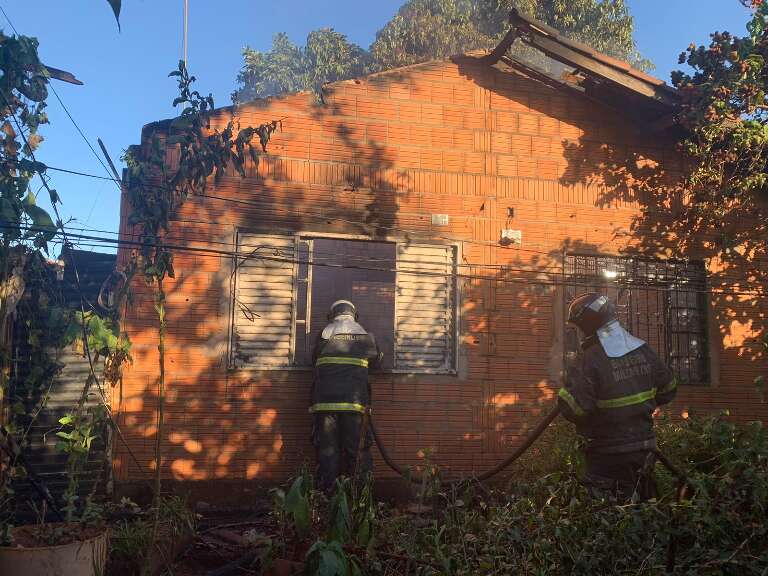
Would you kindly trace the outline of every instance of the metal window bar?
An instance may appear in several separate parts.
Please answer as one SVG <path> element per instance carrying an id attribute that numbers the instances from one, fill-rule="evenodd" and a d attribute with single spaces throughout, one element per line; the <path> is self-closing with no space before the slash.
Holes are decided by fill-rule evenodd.
<path id="1" fill-rule="evenodd" d="M 706 272 L 703 262 L 657 260 L 641 257 L 624 257 L 582 254 L 566 254 L 564 260 L 564 303 L 566 309 L 572 299 L 581 293 L 596 292 L 609 296 L 615 302 L 618 317 L 629 331 L 650 344 L 667 363 L 681 384 L 704 385 L 708 381 L 707 330 Z M 575 328 L 566 325 L 564 359 L 567 371 L 578 352 L 578 338 Z"/>

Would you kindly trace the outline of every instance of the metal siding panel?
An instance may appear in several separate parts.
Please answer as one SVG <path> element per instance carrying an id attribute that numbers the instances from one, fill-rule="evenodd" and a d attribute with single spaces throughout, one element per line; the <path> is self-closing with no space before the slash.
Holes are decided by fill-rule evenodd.
<path id="1" fill-rule="evenodd" d="M 30 429 L 27 438 L 29 442 L 25 455 L 29 466 L 51 492 L 54 498 L 59 502 L 68 483 L 67 456 L 55 449 L 57 440 L 55 433 L 59 427 L 58 420 L 73 410 L 79 400 L 86 380 L 90 372 L 90 366 L 86 357 L 71 348 L 66 348 L 59 351 L 57 360 L 64 365 L 61 371 L 51 386 L 48 400 Z M 110 480 L 108 445 L 110 441 L 109 434 L 98 434 L 82 470 L 79 474 L 78 495 L 83 498 L 93 491 L 96 483 L 96 495 L 103 495 Z M 39 500 L 39 496 L 29 483 L 21 481 L 14 485 L 19 504 L 29 499 L 35 501 Z M 93 410 L 101 404 L 98 389 L 94 383 L 91 388 L 85 405 L 87 410 Z M 103 362 L 94 362 L 94 371 L 102 383 Z"/>

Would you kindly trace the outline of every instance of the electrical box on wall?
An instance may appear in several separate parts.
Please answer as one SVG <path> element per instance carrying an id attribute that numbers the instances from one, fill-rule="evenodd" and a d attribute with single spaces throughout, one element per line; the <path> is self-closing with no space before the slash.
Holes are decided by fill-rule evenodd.
<path id="1" fill-rule="evenodd" d="M 501 233 L 500 244 L 507 246 L 508 245 L 520 245 L 522 242 L 522 230 L 502 229 Z"/>
<path id="2" fill-rule="evenodd" d="M 447 226 L 449 223 L 449 216 L 446 214 L 432 214 L 431 219 L 432 225 L 441 226 Z"/>

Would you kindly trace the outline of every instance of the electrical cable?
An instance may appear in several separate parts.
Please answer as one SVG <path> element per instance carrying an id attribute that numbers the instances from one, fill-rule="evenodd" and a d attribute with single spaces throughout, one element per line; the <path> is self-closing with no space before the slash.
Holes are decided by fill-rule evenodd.
<path id="1" fill-rule="evenodd" d="M 67 116 L 75 128 L 94 156 L 108 174 L 111 176 L 111 172 L 88 139 L 56 90 L 54 85 L 48 81 L 48 85 Z M 5 10 L 0 6 L 3 15 L 18 37 L 19 33 Z M 88 217 L 86 223 L 90 220 L 90 216 L 99 199 L 101 191 L 95 197 Z M 120 184 L 116 182 L 119 191 L 123 192 Z M 42 181 L 42 175 L 40 177 Z"/>
<path id="2" fill-rule="evenodd" d="M 320 213 L 315 213 L 278 207 L 273 205 L 268 206 L 261 202 L 222 197 L 209 194 L 199 193 L 192 196 L 214 199 L 242 205 L 250 205 L 256 207 L 262 212 L 285 215 L 293 215 L 298 214 L 302 217 L 320 220 L 342 222 L 362 226 L 370 226 L 374 225 L 369 222 L 341 218 Z M 497 268 L 506 271 L 526 271 L 546 274 L 565 275 L 561 269 L 551 273 L 547 270 L 561 268 L 556 265 L 528 269 L 512 268 L 508 265 L 502 264 L 471 264 L 455 263 L 456 267 L 468 267 Z M 458 237 L 442 236 L 430 236 L 436 239 L 501 248 L 497 242 L 472 240 Z M 115 179 L 57 167 L 48 166 L 49 169 L 82 176 L 117 182 Z M 209 225 L 219 225 L 220 222 L 206 220 L 175 218 L 173 222 L 202 224 Z M 552 256 L 554 252 L 520 247 L 510 248 L 516 252 L 520 251 Z M 737 282 L 750 280 L 743 276 L 728 275 L 717 277 L 722 281 L 729 280 Z M 412 231 L 392 226 L 378 226 L 390 230 L 412 234 Z M 206 244 L 214 244 L 231 245 L 231 243 L 212 240 L 207 240 Z M 170 191 L 170 188 L 157 185 L 145 185 L 149 187 Z M 118 232 L 81 228 L 83 230 L 90 230 L 112 234 L 119 234 Z M 309 232 L 306 236 L 313 236 Z M 169 234 L 169 238 L 176 237 Z M 642 254 L 637 256 L 643 258 Z"/>
<path id="3" fill-rule="evenodd" d="M 335 268 L 349 270 L 359 270 L 400 273 L 408 275 L 426 276 L 486 281 L 502 284 L 519 285 L 556 286 L 602 289 L 606 287 L 606 283 L 581 281 L 546 281 L 523 277 L 515 278 L 501 278 L 486 276 L 452 273 L 431 272 L 413 269 L 377 268 L 376 267 L 326 263 L 273 256 L 259 256 L 255 258 L 250 257 L 246 254 L 233 252 L 221 254 L 225 251 L 215 251 L 213 255 L 208 250 L 203 256 L 225 255 L 245 260 L 252 259 L 282 263 Z M 706 294 L 720 296 L 750 296 L 761 297 L 765 295 L 757 292 L 691 289 L 677 286 L 673 291 L 678 292 Z M 657 292 L 669 292 L 670 288 L 632 283 L 615 283 L 610 286 L 617 288 L 635 288 Z M 130 245 L 135 247 L 147 245 L 138 242 L 114 241 L 107 239 L 106 243 L 77 243 L 78 246 L 97 247 L 107 244 L 122 245 Z M 170 250 L 184 250 L 184 247 L 177 247 L 169 245 L 163 245 Z M 188 251 L 195 252 L 194 248 Z"/>
<path id="4" fill-rule="evenodd" d="M 562 279 L 564 285 L 570 285 L 567 274 L 561 266 L 557 267 L 553 266 L 548 268 L 523 268 L 506 264 L 496 264 L 457 262 L 451 265 L 458 268 L 498 270 L 500 272 L 516 272 L 550 276 Z M 127 236 L 119 232 L 79 226 L 67 226 L 68 230 L 92 232 L 96 232 L 118 236 Z M 718 275 L 717 280 L 722 283 L 727 281 L 734 282 L 753 282 L 746 276 L 730 275 Z M 394 258 L 380 258 L 368 257 L 357 259 L 369 262 L 392 262 Z M 425 262 L 399 258 L 395 261 L 399 264 L 412 264 L 421 266 Z M 232 246 L 232 241 L 226 242 L 209 239 L 205 241 L 206 245 L 214 244 L 226 246 Z M 185 234 L 174 235 L 169 233 L 165 238 L 182 242 L 186 240 Z M 313 257 L 316 262 L 337 257 L 337 255 L 329 256 L 317 254 Z M 642 282 L 633 282 L 627 281 L 625 286 L 642 286 Z M 139 237 L 139 234 L 128 234 L 131 239 Z M 311 232 L 301 236 L 314 237 Z"/>
<path id="5" fill-rule="evenodd" d="M 236 251 L 168 244 L 162 244 L 165 249 L 194 253 L 204 256 L 219 257 L 230 257 L 241 261 L 256 260 L 293 264 L 334 268 L 399 273 L 410 275 L 489 281 L 502 284 L 518 284 L 523 283 L 544 286 L 596 287 L 603 288 L 607 285 L 602 282 L 588 282 L 572 280 L 566 281 L 546 281 L 529 277 L 511 278 L 503 278 L 460 273 L 429 271 L 421 269 L 397 268 L 390 268 L 320 262 L 312 260 L 275 256 L 255 255 Z M 107 245 L 135 247 L 159 247 L 156 243 L 109 238 L 80 234 L 68 234 L 67 238 L 75 238 L 92 242 L 77 242 L 79 246 L 97 247 Z M 718 295 L 763 296 L 762 292 L 755 291 L 751 292 L 727 290 L 713 290 L 690 288 L 678 286 L 674 291 Z M 644 290 L 663 292 L 669 292 L 669 287 L 646 285 L 629 282 L 623 283 L 614 281 L 611 285 L 618 288 L 625 287 L 640 287 Z M 37 227 L 26 227 L 26 231 L 48 231 Z M 0 229 L 7 226 L 0 223 Z M 276 248 L 275 253 L 280 254 L 280 250 Z M 531 273 L 530 269 L 521 271 Z"/>

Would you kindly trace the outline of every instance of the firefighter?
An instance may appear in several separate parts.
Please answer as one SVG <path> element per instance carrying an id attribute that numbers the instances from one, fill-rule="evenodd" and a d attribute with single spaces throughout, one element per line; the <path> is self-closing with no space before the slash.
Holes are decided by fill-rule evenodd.
<path id="1" fill-rule="evenodd" d="M 364 481 L 372 471 L 371 436 L 367 426 L 367 415 L 371 400 L 371 393 L 368 378 L 369 368 L 379 369 L 383 355 L 379 351 L 373 334 L 368 333 L 357 321 L 358 315 L 354 304 L 346 300 L 338 300 L 332 304 L 328 316 L 329 322 L 320 335 L 313 353 L 315 371 L 310 412 L 314 414 L 313 431 L 313 441 L 317 451 L 319 485 L 326 493 L 330 493 L 340 473 Z"/>
<path id="2" fill-rule="evenodd" d="M 656 441 L 653 426 L 653 416 L 658 406 L 669 403 L 676 394 L 676 382 L 670 371 L 648 344 L 626 331 L 617 320 L 615 308 L 607 297 L 594 293 L 588 293 L 575 298 L 569 307 L 568 322 L 578 328 L 582 337 L 581 350 L 574 367 L 570 370 L 564 387 L 559 390 L 558 400 L 563 416 L 576 424 L 577 431 L 586 441 L 585 450 L 586 470 L 584 483 L 593 497 L 612 496 L 622 500 L 634 499 L 645 500 L 655 497 L 655 487 L 651 471 L 655 460 Z"/>

